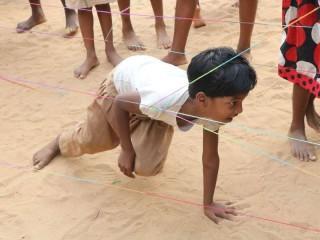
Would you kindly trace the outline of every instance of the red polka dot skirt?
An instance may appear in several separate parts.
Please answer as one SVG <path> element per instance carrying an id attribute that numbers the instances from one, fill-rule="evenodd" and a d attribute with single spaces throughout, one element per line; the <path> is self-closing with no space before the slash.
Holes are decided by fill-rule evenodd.
<path id="1" fill-rule="evenodd" d="M 310 12 L 314 10 L 320 6 L 320 0 L 283 0 L 282 9 L 283 7 L 283 25 L 286 26 L 295 22 L 291 27 L 286 28 L 283 32 L 282 40 L 280 49 L 279 64 L 278 66 L 279 76 L 307 90 L 317 97 L 320 97 L 320 35 L 320 8 L 310 14 Z"/>

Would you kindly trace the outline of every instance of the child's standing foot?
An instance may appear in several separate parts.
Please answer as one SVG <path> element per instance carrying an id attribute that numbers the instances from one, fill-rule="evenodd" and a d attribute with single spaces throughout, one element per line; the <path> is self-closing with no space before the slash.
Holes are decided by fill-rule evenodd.
<path id="1" fill-rule="evenodd" d="M 163 22 L 163 25 L 162 23 L 158 24 L 156 22 L 155 28 L 157 36 L 157 44 L 158 48 L 160 48 L 167 49 L 171 47 L 171 41 L 168 35 L 166 29 L 166 27 Z"/>
<path id="2" fill-rule="evenodd" d="M 89 72 L 94 68 L 99 65 L 99 61 L 96 55 L 95 50 L 94 52 L 88 53 L 87 52 L 87 56 L 84 62 L 78 67 L 74 70 L 74 76 L 77 78 L 82 79 L 86 78 Z"/>
<path id="3" fill-rule="evenodd" d="M 163 59 L 162 57 L 162 61 L 169 63 L 173 65 L 178 66 L 183 65 L 188 63 L 187 59 L 184 53 L 174 52 L 170 51 Z"/>
<path id="4" fill-rule="evenodd" d="M 196 0 L 191 0 L 187 1 L 183 0 L 177 0 L 176 7 L 174 33 L 172 45 L 171 50 L 162 60 L 165 62 L 178 66 L 178 65 L 182 65 L 187 63 L 187 59 L 185 55 L 185 49 L 189 32 L 191 26 L 192 20 L 196 6 L 197 2 Z"/>
<path id="5" fill-rule="evenodd" d="M 161 0 L 151 0 L 151 3 L 155 17 L 155 27 L 157 38 L 157 44 L 158 48 L 162 48 L 167 49 L 171 47 L 171 40 L 168 35 L 166 30 L 166 26 L 163 17 L 163 1 Z"/>
<path id="6" fill-rule="evenodd" d="M 41 6 L 40 4 L 40 0 L 30 0 L 30 4 L 32 12 L 32 15 L 25 21 L 18 23 L 16 29 L 17 33 L 22 33 L 33 28 L 33 27 L 42 23 L 46 22 L 46 19 Z"/>
<path id="7" fill-rule="evenodd" d="M 291 152 L 293 156 L 303 161 L 316 161 L 316 156 L 314 147 L 310 144 L 305 142 L 289 139 L 289 141 L 291 148 Z M 289 137 L 305 141 L 307 141 L 307 140 L 304 128 L 294 128 L 292 125 L 289 131 Z"/>
<path id="8" fill-rule="evenodd" d="M 34 154 L 33 159 L 33 165 L 35 170 L 39 170 L 41 169 L 50 163 L 56 156 L 60 154 L 59 143 L 59 136 L 56 138 L 51 142 L 40 150 Z"/>
<path id="9" fill-rule="evenodd" d="M 40 0 L 29 0 L 32 12 L 32 13 L 31 17 L 27 20 L 18 24 L 16 30 L 19 33 L 25 32 L 25 31 L 29 30 L 35 26 L 40 24 L 46 21 L 42 8 L 40 4 Z M 61 0 L 62 3 L 65 8 L 66 24 L 65 32 L 63 36 L 68 37 L 72 36 L 76 33 L 78 29 L 77 20 L 77 15 L 75 11 L 70 9 L 67 9 L 65 4 L 65 0 Z"/>
<path id="10" fill-rule="evenodd" d="M 145 50 L 145 46 L 135 33 L 133 29 L 133 28 L 130 17 L 130 0 L 118 0 L 118 2 L 119 8 L 122 14 L 121 13 L 122 26 L 123 40 L 125 43 L 128 49 L 134 51 Z"/>
<path id="11" fill-rule="evenodd" d="M 85 9 L 79 9 L 78 14 L 80 27 L 84 43 L 86 50 L 86 58 L 84 62 L 77 68 L 76 68 L 74 72 L 74 76 L 77 78 L 84 79 L 92 69 L 98 65 L 100 64 L 96 55 L 94 41 L 93 19 L 92 8 L 87 8 Z"/>
<path id="12" fill-rule="evenodd" d="M 204 26 L 206 26 L 206 24 L 204 20 L 202 19 L 200 7 L 199 2 L 199 0 L 195 10 L 193 20 L 193 27 L 196 28 L 200 28 Z"/>
<path id="13" fill-rule="evenodd" d="M 78 31 L 78 27 L 79 28 L 76 20 L 77 18 L 77 17 L 76 13 L 68 13 L 67 17 L 66 22 L 65 32 L 63 36 L 67 38 L 68 37 L 74 36 Z"/>
<path id="14" fill-rule="evenodd" d="M 113 40 L 113 31 L 112 24 L 111 9 L 109 4 L 104 4 L 100 5 L 96 5 L 97 13 L 104 38 L 105 44 L 105 50 L 108 61 L 114 66 L 118 65 L 122 60 L 122 59 L 118 54 L 114 47 Z"/>
<path id="15" fill-rule="evenodd" d="M 110 49 L 107 49 L 106 47 L 106 55 L 109 62 L 114 66 L 118 65 L 123 59 L 119 56 L 117 52 L 114 48 Z"/>
<path id="16" fill-rule="evenodd" d="M 76 11 L 72 9 L 66 8 L 65 1 L 66 0 L 61 0 L 65 9 L 66 23 L 65 32 L 63 36 L 66 37 L 70 37 L 76 34 L 78 30 L 77 15 Z"/>
<path id="17" fill-rule="evenodd" d="M 43 23 L 46 22 L 46 19 L 43 14 L 41 17 L 40 13 L 38 16 L 31 16 L 25 21 L 18 23 L 17 27 L 16 28 L 17 33 L 22 33 L 31 29 L 35 26 Z"/>
<path id="18" fill-rule="evenodd" d="M 302 141 L 298 141 L 290 139 L 289 141 L 291 146 L 291 151 L 293 156 L 303 161 L 310 161 L 308 160 L 314 161 L 316 160 L 316 156 L 314 147 L 310 144 L 303 141 L 307 141 L 305 130 L 305 125 L 304 120 L 309 102 L 310 98 L 310 93 L 306 90 L 295 84 L 293 88 L 292 107 L 293 105 L 292 120 L 291 125 L 289 131 L 289 137 L 290 137 L 302 140 Z"/>
<path id="19" fill-rule="evenodd" d="M 145 47 L 143 43 L 138 37 L 135 33 L 133 29 L 131 29 L 128 27 L 124 27 L 122 31 L 123 35 L 123 40 L 125 43 L 128 49 L 132 51 L 136 51 L 145 50 Z"/>

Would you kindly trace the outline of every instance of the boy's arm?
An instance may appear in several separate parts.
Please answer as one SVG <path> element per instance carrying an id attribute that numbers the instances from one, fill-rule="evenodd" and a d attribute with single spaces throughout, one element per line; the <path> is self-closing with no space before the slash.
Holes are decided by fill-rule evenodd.
<path id="1" fill-rule="evenodd" d="M 140 96 L 137 91 L 132 93 L 122 94 L 115 97 L 114 103 L 114 107 L 113 111 L 116 118 L 115 124 L 112 126 L 119 137 L 120 141 L 121 151 L 118 161 L 118 165 L 120 169 L 123 173 L 129 177 L 134 177 L 133 172 L 134 168 L 135 152 L 131 141 L 130 130 L 129 120 L 130 122 L 130 113 L 135 114 L 141 114 L 139 107 L 141 101 Z"/>
<path id="2" fill-rule="evenodd" d="M 220 222 L 219 221 L 219 217 L 229 219 L 231 218 L 229 214 L 235 215 L 234 208 L 229 208 L 224 206 L 220 204 L 214 203 L 213 198 L 215 190 L 217 179 L 219 167 L 219 161 L 220 163 L 218 152 L 218 131 L 212 132 L 209 130 L 203 129 L 203 154 L 202 158 L 203 162 L 203 197 L 204 211 L 205 215 L 216 223 Z"/>

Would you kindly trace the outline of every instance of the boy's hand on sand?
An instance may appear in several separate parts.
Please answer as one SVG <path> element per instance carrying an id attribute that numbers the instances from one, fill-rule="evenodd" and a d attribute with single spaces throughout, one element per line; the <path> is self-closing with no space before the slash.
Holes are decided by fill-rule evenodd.
<path id="1" fill-rule="evenodd" d="M 228 207 L 221 204 L 215 203 L 213 203 L 204 207 L 204 211 L 205 215 L 217 224 L 218 224 L 221 218 L 223 219 L 232 220 L 232 216 L 236 216 L 235 208 L 233 207 Z"/>
<path id="2" fill-rule="evenodd" d="M 135 177 L 133 173 L 134 169 L 135 154 L 134 150 L 124 150 L 122 149 L 120 153 L 120 155 L 118 159 L 118 165 L 122 173 L 123 173 L 127 176 L 133 178 Z"/>

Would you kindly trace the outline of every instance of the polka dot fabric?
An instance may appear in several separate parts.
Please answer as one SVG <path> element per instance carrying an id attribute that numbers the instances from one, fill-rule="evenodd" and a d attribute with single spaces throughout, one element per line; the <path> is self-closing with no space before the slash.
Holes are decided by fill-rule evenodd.
<path id="1" fill-rule="evenodd" d="M 320 15 L 320 11 L 319 9 L 303 18 L 297 22 L 291 27 L 286 28 L 283 32 L 282 40 L 280 49 L 279 64 L 278 66 L 279 76 L 307 90 L 317 97 L 320 97 Z M 320 6 L 320 0 L 283 0 L 282 9 L 282 17 L 283 25 L 288 25 L 309 13 Z"/>

